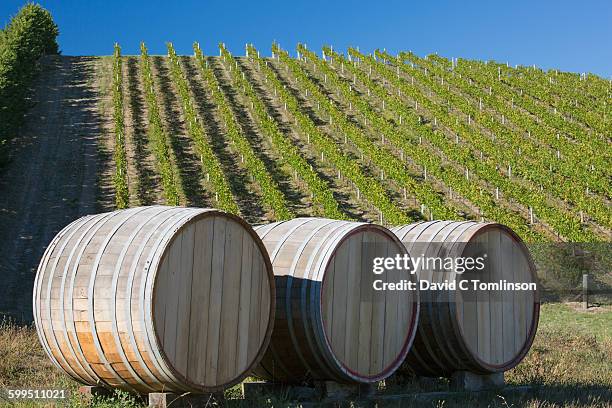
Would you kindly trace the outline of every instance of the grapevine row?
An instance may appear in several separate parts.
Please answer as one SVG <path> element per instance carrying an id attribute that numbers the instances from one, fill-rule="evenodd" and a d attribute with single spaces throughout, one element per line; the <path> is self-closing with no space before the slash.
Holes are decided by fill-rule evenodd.
<path id="1" fill-rule="evenodd" d="M 595 154 L 606 152 L 599 149 L 609 147 L 609 136 L 604 121 L 600 118 L 587 125 L 593 128 L 585 129 L 584 125 L 568 119 L 557 110 L 557 106 L 552 106 L 552 112 L 550 106 L 541 106 L 545 104 L 552 104 L 550 97 L 543 89 L 540 83 L 536 81 L 525 83 L 517 83 L 514 75 L 508 75 L 505 67 L 498 67 L 499 71 L 494 75 L 492 71 L 492 64 L 475 63 L 468 66 L 460 64 L 455 69 L 458 73 L 473 77 L 484 86 L 488 86 L 498 94 L 517 102 L 516 104 L 537 117 L 545 123 L 572 138 L 581 145 L 581 149 L 588 146 Z M 600 103 L 591 104 L 585 109 L 591 114 Z M 523 93 L 523 88 L 517 89 L 516 86 L 524 86 L 527 91 Z M 594 134 L 593 129 L 601 133 L 601 135 Z M 575 100 L 568 95 L 568 99 Z M 598 129 L 598 125 L 604 125 Z M 605 100 L 601 104 L 605 105 Z"/>
<path id="2" fill-rule="evenodd" d="M 585 239 L 596 240 L 591 231 L 583 230 L 577 218 L 569 214 L 564 213 L 555 208 L 550 207 L 538 192 L 531 191 L 501 175 L 494 162 L 489 158 L 484 156 L 478 159 L 469 150 L 458 145 L 450 149 L 446 138 L 440 138 L 441 134 L 438 130 L 428 132 L 427 136 L 437 136 L 431 140 L 437 147 L 446 152 L 451 157 L 458 157 L 457 161 L 462 163 L 482 179 L 487 180 L 501 189 L 506 196 L 513 197 L 526 206 L 531 207 L 541 219 L 545 220 L 567 239 L 581 241 Z M 446 122 L 451 122 L 450 116 L 444 109 L 440 109 L 432 104 L 411 86 L 406 85 L 385 67 L 375 62 L 372 57 L 366 57 L 351 48 L 350 53 L 354 58 L 358 58 L 384 78 L 398 88 L 399 92 L 410 96 Z M 465 126 L 460 133 L 467 136 L 475 146 L 480 147 L 484 145 L 490 150 L 496 149 L 489 139 L 476 132 L 473 132 Z M 393 104 L 397 115 L 414 115 L 416 121 L 420 123 L 420 118 L 411 110 L 401 103 Z"/>
<path id="3" fill-rule="evenodd" d="M 129 207 L 129 193 L 127 175 L 127 165 L 125 145 L 125 130 L 123 100 L 122 61 L 120 45 L 115 44 L 114 48 L 113 67 L 113 104 L 114 108 L 113 112 L 115 136 L 114 161 L 115 161 L 115 172 L 114 179 L 116 208 L 121 209 Z"/>
<path id="4" fill-rule="evenodd" d="M 528 91 L 524 93 L 523 88 L 517 89 L 518 84 L 514 83 L 511 76 L 507 76 L 501 67 L 494 74 L 488 65 L 480 62 L 472 62 L 468 64 L 460 59 L 453 71 L 469 77 L 473 77 L 482 85 L 490 87 L 491 90 L 509 97 L 519 106 L 548 123 L 566 135 L 570 136 L 579 142 L 588 145 L 592 145 L 596 148 L 607 146 L 603 140 L 590 134 L 586 134 L 581 126 L 566 119 L 565 117 L 558 114 L 551 113 L 548 108 L 540 106 L 537 100 L 546 101 L 546 96 L 536 90 L 538 84 L 532 84 L 526 88 Z M 605 135 L 605 129 L 599 129 Z"/>
<path id="5" fill-rule="evenodd" d="M 141 42 L 141 71 L 148 111 L 148 133 L 155 157 L 159 173 L 160 173 L 165 200 L 168 205 L 179 205 L 179 191 L 176 173 L 172 163 L 169 141 L 163 127 L 158 105 L 149 56 L 145 44 Z"/>
<path id="6" fill-rule="evenodd" d="M 248 140 L 244 135 L 225 96 L 221 90 L 220 85 L 213 71 L 205 60 L 198 44 L 194 44 L 195 57 L 203 77 L 210 91 L 218 109 L 220 115 L 226 126 L 226 133 L 234 146 L 240 154 L 246 167 L 247 171 L 257 183 L 261 189 L 263 202 L 274 212 L 274 219 L 279 220 L 290 219 L 293 215 L 287 206 L 283 193 L 279 190 L 278 186 L 271 176 L 262 160 L 256 155 Z"/>
<path id="7" fill-rule="evenodd" d="M 356 95 L 350 85 L 337 80 L 337 85 L 342 89 L 345 96 L 353 106 L 357 106 L 372 127 L 383 132 L 386 138 L 399 148 L 403 157 L 404 152 L 432 175 L 443 181 L 445 185 L 449 186 L 457 193 L 466 198 L 480 209 L 482 215 L 510 226 L 525 238 L 531 241 L 543 239 L 540 235 L 528 227 L 521 216 L 501 208 L 496 202 L 492 194 L 481 189 L 474 183 L 451 167 L 444 166 L 441 159 L 419 142 L 412 132 L 406 132 L 406 127 L 410 125 L 410 130 L 423 134 L 427 131 L 429 139 L 436 139 L 440 142 L 440 136 L 436 134 L 429 128 L 421 125 L 418 118 L 414 115 L 408 114 L 402 122 L 405 126 L 397 126 L 372 109 L 364 100 Z M 372 81 L 360 70 L 350 64 L 346 64 L 343 58 L 327 47 L 323 49 L 325 54 L 340 59 L 340 65 L 352 74 L 355 82 L 357 78 L 368 87 L 368 93 L 372 90 L 393 110 L 397 110 L 404 105 L 395 95 L 388 95 L 385 89 Z M 306 56 L 332 77 L 339 75 L 326 66 L 304 47 L 299 47 L 299 52 Z M 455 156 L 456 152 L 446 149 L 445 153 Z M 446 141 L 442 138 L 442 144 L 446 146 Z"/>
<path id="8" fill-rule="evenodd" d="M 490 153 L 501 155 L 502 160 L 506 160 L 513 166 L 516 173 L 522 175 L 539 184 L 546 187 L 558 197 L 573 204 L 578 210 L 589 215 L 597 222 L 609 226 L 612 220 L 611 214 L 605 203 L 601 197 L 586 195 L 586 190 L 593 185 L 601 186 L 605 190 L 609 184 L 596 176 L 593 171 L 582 168 L 576 164 L 566 160 L 552 159 L 547 160 L 539 155 L 540 151 L 536 149 L 530 143 L 522 143 L 523 137 L 516 138 L 513 133 L 508 131 L 487 115 L 472 107 L 462 98 L 456 96 L 435 81 L 430 80 L 428 76 L 415 69 L 411 69 L 404 65 L 398 65 L 397 69 L 402 68 L 419 78 L 420 82 L 426 84 L 438 94 L 451 101 L 465 113 L 484 123 L 489 129 L 493 129 L 496 135 L 503 134 L 508 141 L 508 147 L 513 150 L 517 146 L 532 155 L 531 166 L 526 165 L 529 161 L 526 156 L 521 156 L 521 160 L 512 160 L 512 154 L 508 154 L 504 157 L 502 152 L 498 150 Z M 560 174 L 554 173 L 543 173 L 542 168 L 553 167 L 552 161 L 557 161 L 560 168 L 564 170 L 566 175 L 577 174 L 581 177 L 564 177 Z M 543 137 L 538 127 L 531 127 L 532 131 L 537 133 L 537 137 Z M 377 54 L 387 60 L 393 58 L 386 53 Z M 458 123 L 453 126 L 451 121 L 451 126 L 457 132 Z M 464 125 L 463 128 L 470 128 Z"/>
<path id="9" fill-rule="evenodd" d="M 512 188 L 516 193 L 515 198 L 519 200 L 528 197 L 532 198 L 528 202 L 533 207 L 540 206 L 538 214 L 543 219 L 549 216 L 552 225 L 558 224 L 562 229 L 558 230 L 574 235 L 591 234 L 582 228 L 578 214 L 570 213 L 566 210 L 548 203 L 542 193 L 545 186 L 563 200 L 572 200 L 580 210 L 588 213 L 603 225 L 609 226 L 612 221 L 610 214 L 595 197 L 586 197 L 572 185 L 563 178 L 552 175 L 548 178 L 541 176 L 542 165 L 537 162 L 528 167 L 521 161 L 516 159 L 515 152 L 521 141 L 516 140 L 505 149 L 500 149 L 498 143 L 485 136 L 467 124 L 460 121 L 447 110 L 434 103 L 423 94 L 393 72 L 385 64 L 367 60 L 379 67 L 379 73 L 385 77 L 388 81 L 401 89 L 416 100 L 436 117 L 436 121 L 443 123 L 457 135 L 461 135 L 471 141 L 471 145 L 486 154 L 480 158 L 492 166 L 497 166 L 501 163 L 507 163 L 513 175 L 518 175 L 540 183 L 540 192 L 533 186 L 514 182 Z M 445 97 L 449 97 L 444 87 L 441 91 Z M 407 69 L 406 66 L 397 66 L 396 69 Z M 509 170 L 507 177 L 511 178 Z M 551 179 L 555 180 L 557 184 L 553 183 Z"/>
<path id="10" fill-rule="evenodd" d="M 408 191 L 414 194 L 421 203 L 426 204 L 436 217 L 441 218 L 454 219 L 458 217 L 457 211 L 446 206 L 443 200 L 437 192 L 433 190 L 429 184 L 421 183 L 409 175 L 406 163 L 388 152 L 381 149 L 366 136 L 363 131 L 357 128 L 347 117 L 312 81 L 299 64 L 284 51 L 275 45 L 272 50 L 289 68 L 303 88 L 307 89 L 322 109 L 330 115 L 331 124 L 355 144 L 358 149 L 370 158 L 377 167 L 384 171 L 385 175 L 397 182 Z M 330 80 L 335 80 L 331 76 Z"/>
<path id="11" fill-rule="evenodd" d="M 609 104 L 604 103 L 609 96 L 609 92 L 603 94 L 601 99 L 596 97 L 596 92 L 588 87 L 589 82 L 585 79 L 581 80 L 579 74 L 559 73 L 557 70 L 554 76 L 545 75 L 541 70 L 530 68 L 509 69 L 492 63 L 488 69 L 498 69 L 502 80 L 514 88 L 519 87 L 526 89 L 528 94 L 533 96 L 537 99 L 548 102 L 557 109 L 570 114 L 572 118 L 576 118 L 584 124 L 606 135 L 606 130 L 610 120 L 609 111 Z M 576 81 L 582 86 L 576 86 Z"/>
<path id="12" fill-rule="evenodd" d="M 313 203 L 319 207 L 315 209 L 315 214 L 334 219 L 343 219 L 347 217 L 339 210 L 339 205 L 327 183 L 323 180 L 301 154 L 299 149 L 293 144 L 287 136 L 282 133 L 274 119 L 269 115 L 263 102 L 257 95 L 251 83 L 245 79 L 245 74 L 239 67 L 237 62 L 224 46 L 220 44 L 220 49 L 223 56 L 229 63 L 230 71 L 235 88 L 241 90 L 250 102 L 257 122 L 262 131 L 267 135 L 275 149 L 280 153 L 280 160 L 292 168 L 295 173 L 306 183 L 308 189 L 311 194 Z"/>
<path id="13" fill-rule="evenodd" d="M 554 160 L 556 167 L 565 168 L 566 175 L 578 171 L 575 165 L 571 165 L 564 160 L 548 158 L 544 156 L 532 145 L 525 143 L 525 137 L 518 137 L 497 122 L 488 115 L 473 107 L 462 98 L 458 97 L 436 82 L 418 70 L 410 68 L 402 64 L 395 67 L 411 74 L 421 82 L 426 84 L 440 96 L 452 103 L 460 110 L 488 128 L 494 131 L 495 136 L 505 140 L 507 149 L 501 149 L 497 145 L 483 151 L 494 157 L 500 163 L 507 163 L 512 166 L 514 173 L 522 176 L 546 188 L 552 193 L 563 200 L 568 200 L 575 205 L 577 209 L 587 213 L 602 224 L 610 223 L 609 213 L 603 208 L 601 200 L 596 197 L 585 196 L 585 192 L 588 185 L 581 180 L 572 178 L 572 182 L 568 183 L 567 178 L 556 172 L 543 173 L 542 169 L 548 167 L 552 168 Z M 477 133 L 473 127 L 446 119 L 445 123 L 458 134 Z M 448 114 L 437 106 L 426 99 L 425 104 L 434 107 L 437 116 Z M 394 58 L 385 53 L 376 53 L 386 60 Z M 515 152 L 519 147 L 523 151 L 519 160 Z M 532 156 L 531 161 L 528 156 Z"/>
<path id="14" fill-rule="evenodd" d="M 475 75 L 484 74 L 488 79 L 509 85 L 516 92 L 539 105 L 550 104 L 544 108 L 548 113 L 553 110 L 554 114 L 567 121 L 567 113 L 572 113 L 573 110 L 582 110 L 594 115 L 595 120 L 601 120 L 605 110 L 605 101 L 609 96 L 609 84 L 602 90 L 598 83 L 598 78 L 593 75 L 583 76 L 579 74 L 555 71 L 554 77 L 549 70 L 548 75 L 540 69 L 533 67 L 517 66 L 513 69 L 507 64 L 501 64 L 490 61 L 483 62 L 479 61 L 460 59 L 452 61 L 437 55 L 429 55 L 428 58 L 444 69 L 450 71 L 462 71 L 468 75 Z M 582 121 L 582 125 L 588 126 L 590 125 Z M 560 111 L 565 109 L 565 115 Z"/>
<path id="15" fill-rule="evenodd" d="M 564 130 L 557 121 L 550 123 L 548 115 L 537 115 L 545 125 L 536 121 L 517 108 L 520 102 L 514 104 L 514 98 L 510 95 L 511 107 L 502 93 L 484 92 L 481 87 L 469 82 L 460 74 L 451 74 L 429 59 L 422 59 L 411 53 L 401 53 L 398 57 L 398 63 L 406 59 L 438 75 L 444 83 L 451 83 L 463 92 L 474 97 L 479 100 L 481 110 L 483 104 L 492 108 L 529 134 L 530 138 L 525 142 L 536 143 L 551 146 L 558 150 L 563 157 L 561 161 L 555 160 L 554 151 L 543 151 L 534 146 L 529 150 L 530 145 L 526 143 L 521 147 L 526 148 L 523 153 L 537 156 L 546 155 L 548 163 L 564 171 L 564 176 L 576 179 L 584 185 L 598 186 L 609 177 L 605 168 L 604 159 L 606 152 L 594 146 L 591 142 L 585 143 L 568 142 L 565 135 L 561 140 L 559 131 L 582 132 L 582 129 Z M 431 56 L 431 60 L 438 61 L 441 57 Z M 430 84 L 434 81 L 426 76 L 426 81 Z M 485 126 L 493 130 L 497 130 L 488 126 L 489 120 Z M 493 126 L 500 127 L 496 121 Z M 469 113 L 474 114 L 474 108 Z M 559 119 L 558 115 L 553 118 Z"/>
<path id="16" fill-rule="evenodd" d="M 583 236 L 592 237 L 592 231 L 583 229 L 578 212 L 572 213 L 547 201 L 543 193 L 544 186 L 546 186 L 559 197 L 566 201 L 573 197 L 579 204 L 579 209 L 584 209 L 605 224 L 610 222 L 609 214 L 605 213 L 598 204 L 594 205 L 584 204 L 581 200 L 588 200 L 572 187 L 567 185 L 564 178 L 557 179 L 558 185 L 553 183 L 536 173 L 541 171 L 542 164 L 535 163 L 530 167 L 515 159 L 514 153 L 521 142 L 517 140 L 514 144 L 509 144 L 506 149 L 499 148 L 495 134 L 492 139 L 485 136 L 467 124 L 459 121 L 450 114 L 450 105 L 448 111 L 434 104 L 420 92 L 406 85 L 403 90 L 412 91 L 412 97 L 416 99 L 432 113 L 441 122 L 451 129 L 456 135 L 460 135 L 469 140 L 471 145 L 485 154 L 481 154 L 481 160 L 498 170 L 501 163 L 508 163 L 508 170 L 507 175 L 509 183 L 505 193 L 533 208 L 541 219 L 546 220 L 561 234 L 573 240 Z M 540 182 L 539 192 L 533 185 L 526 185 L 512 176 L 519 176 Z M 392 82 L 396 79 L 389 69 L 382 69 L 382 73 Z M 503 180 L 502 174 L 499 170 L 496 179 Z M 397 78 L 398 82 L 404 83 L 408 81 Z M 407 67 L 398 65 L 397 69 Z"/>
<path id="17" fill-rule="evenodd" d="M 192 96 L 190 92 L 188 83 L 172 44 L 168 42 L 167 47 L 171 75 L 181 100 L 181 108 L 186 124 L 187 131 L 195 146 L 197 152 L 200 158 L 202 168 L 213 188 L 216 198 L 216 202 L 215 206 L 227 212 L 235 214 L 239 214 L 239 209 L 233 197 L 229 183 L 224 173 L 220 163 L 211 146 L 208 138 L 196 112 L 195 104 Z"/>
<path id="18" fill-rule="evenodd" d="M 397 152 L 391 147 L 396 146 L 401 151 L 399 161 L 404 163 L 404 152 L 407 157 L 411 157 L 415 163 L 423 168 L 430 169 L 430 173 L 439 178 L 440 174 L 438 169 L 442 169 L 442 164 L 438 157 L 434 157 L 422 147 L 408 141 L 409 136 L 400 131 L 371 107 L 365 100 L 357 95 L 352 86 L 340 79 L 339 75 L 323 60 L 318 59 L 316 55 L 302 45 L 298 45 L 298 53 L 311 62 L 325 75 L 325 82 L 329 82 L 342 92 L 342 96 L 351 109 L 355 108 L 365 117 L 365 126 L 382 133 L 385 139 L 391 141 L 393 145 L 383 143 L 384 148 L 397 160 Z M 447 207 L 445 216 L 452 216 L 456 217 L 459 210 L 455 208 L 450 208 L 451 204 L 443 203 L 441 197 L 432 188 L 429 184 L 418 181 L 414 186 L 416 198 L 432 211 L 436 208 L 436 213 L 442 205 Z M 445 177 L 455 178 L 458 184 L 469 187 L 465 191 L 473 192 L 474 197 L 483 195 L 477 191 L 472 183 L 463 183 L 464 179 L 462 175 L 446 168 Z M 332 55 L 333 51 L 326 47 L 323 51 L 328 55 Z M 461 194 L 460 189 L 454 191 Z"/>
<path id="19" fill-rule="evenodd" d="M 410 218 L 391 201 L 383 187 L 378 180 L 363 173 L 357 163 L 339 149 L 335 142 L 319 130 L 317 126 L 308 115 L 301 110 L 297 99 L 283 85 L 277 77 L 275 73 L 264 60 L 259 57 L 258 51 L 250 44 L 248 50 L 249 55 L 264 72 L 265 78 L 273 87 L 276 93 L 286 105 L 287 110 L 291 112 L 303 134 L 307 136 L 316 149 L 328 158 L 345 177 L 351 180 L 357 189 L 359 195 L 363 195 L 369 202 L 376 206 L 387 221 L 392 224 L 403 224 L 409 222 Z"/>

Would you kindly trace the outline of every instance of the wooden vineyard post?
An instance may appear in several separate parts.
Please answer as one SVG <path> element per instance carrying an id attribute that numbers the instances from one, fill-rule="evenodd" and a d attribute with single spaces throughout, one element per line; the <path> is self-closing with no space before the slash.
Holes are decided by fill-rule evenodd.
<path id="1" fill-rule="evenodd" d="M 583 290 L 582 294 L 583 302 L 583 309 L 587 310 L 588 308 L 588 294 L 589 278 L 589 274 L 583 274 L 583 278 L 582 282 Z"/>

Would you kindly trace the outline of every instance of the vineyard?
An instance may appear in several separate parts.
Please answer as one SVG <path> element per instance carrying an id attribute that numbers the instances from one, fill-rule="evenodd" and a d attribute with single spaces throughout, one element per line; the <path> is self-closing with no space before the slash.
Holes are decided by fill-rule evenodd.
<path id="1" fill-rule="evenodd" d="M 48 10 L 29 2 L 0 30 L 0 368 L 0 405 L 12 401 L 11 390 L 68 390 L 67 404 L 74 407 L 165 406 L 190 402 L 205 401 L 206 406 L 314 406 L 326 402 L 355 405 L 457 406 L 608 407 L 612 398 L 612 250 L 612 79 L 532 66 L 373 49 L 272 45 L 263 49 L 247 43 L 243 49 L 193 42 L 183 56 L 184 45 L 137 43 L 120 26 L 99 38 L 102 49 L 83 36 L 84 55 L 68 56 L 73 28 L 59 29 Z M 388 269 L 370 296 L 369 279 L 378 259 L 398 259 L 405 249 L 414 257 L 434 254 L 461 261 L 472 243 L 489 258 L 488 267 L 472 282 L 537 285 L 535 293 L 483 289 L 471 300 L 442 283 L 463 281 L 458 266 L 438 280 L 417 270 L 418 292 L 391 287 L 396 272 Z M 87 22 L 79 8 L 59 6 L 52 8 L 65 21 Z M 153 24 L 175 38 L 191 38 L 175 27 Z M 231 34 L 244 38 L 237 13 Z M 434 296 L 421 283 L 441 284 Z M 400 31 L 380 40 L 393 45 Z M 248 19 L 262 23 L 249 9 Z M 101 27 L 105 13 L 95 13 Z M 32 406 L 24 399 L 13 406 Z M 303 26 L 302 38 L 313 38 Z"/>
<path id="2" fill-rule="evenodd" d="M 565 241 L 580 242 L 610 241 L 612 237 L 611 184 L 612 177 L 611 114 L 612 82 L 599 77 L 488 62 L 430 56 L 422 58 L 408 51 L 392 55 L 381 49 L 367 55 L 352 47 L 343 55 L 329 46 L 315 52 L 300 43 L 292 53 L 273 43 L 270 59 L 248 44 L 243 56 L 235 56 L 221 43 L 218 56 L 204 56 L 198 43 L 193 43 L 194 56 L 177 56 L 173 44 L 167 43 L 168 56 L 150 56 L 142 43 L 140 56 L 122 56 L 119 45 L 114 46 L 112 88 L 115 203 L 117 208 L 158 203 L 216 207 L 241 216 L 253 223 L 287 219 L 304 215 L 370 221 L 390 225 L 433 219 L 496 221 L 508 225 L 529 242 Z"/>

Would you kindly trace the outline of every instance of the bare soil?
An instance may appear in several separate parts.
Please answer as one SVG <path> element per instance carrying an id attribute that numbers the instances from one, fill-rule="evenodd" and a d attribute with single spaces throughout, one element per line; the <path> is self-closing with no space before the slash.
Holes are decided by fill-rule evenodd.
<path id="1" fill-rule="evenodd" d="M 41 60 L 41 72 L 32 92 L 32 107 L 26 117 L 25 124 L 13 142 L 11 160 L 0 176 L 0 313 L 25 323 L 32 320 L 32 289 L 37 265 L 45 249 L 55 234 L 68 223 L 83 215 L 109 210 L 113 202 L 113 190 L 99 184 L 99 175 L 107 173 L 112 154 L 107 151 L 107 144 L 100 141 L 104 132 L 104 104 L 100 103 L 100 79 L 97 73 L 98 57 L 72 57 L 52 56 Z"/>

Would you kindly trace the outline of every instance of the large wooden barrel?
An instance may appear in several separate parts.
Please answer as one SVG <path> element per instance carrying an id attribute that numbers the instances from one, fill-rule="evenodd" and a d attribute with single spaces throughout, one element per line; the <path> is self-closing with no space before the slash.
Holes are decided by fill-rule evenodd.
<path id="1" fill-rule="evenodd" d="M 375 257 L 390 257 L 406 253 L 403 245 L 390 231 L 377 225 L 317 218 L 300 218 L 291 220 L 255 227 L 270 254 L 276 281 L 277 299 L 276 321 L 270 345 L 254 374 L 268 380 L 291 383 L 305 383 L 322 380 L 331 380 L 344 383 L 366 383 L 380 380 L 392 374 L 404 360 L 415 333 L 419 307 L 418 292 L 373 291 L 373 279 L 392 282 L 404 279 L 415 279 L 408 274 L 402 277 L 398 270 L 382 275 L 374 275 L 372 262 Z"/>
<path id="2" fill-rule="evenodd" d="M 82 383 L 120 388 L 139 393 L 166 391 L 212 392 L 226 388 L 242 380 L 261 359 L 269 341 L 274 317 L 274 281 L 270 261 L 261 241 L 252 228 L 238 217 L 217 210 L 158 206 L 129 209 L 83 217 L 64 228 L 53 240 L 42 258 L 36 278 L 33 297 L 35 322 L 41 343 L 55 365 Z"/>
<path id="3" fill-rule="evenodd" d="M 419 327 L 413 346 L 400 372 L 412 371 L 425 376 L 447 376 L 457 371 L 469 371 L 482 374 L 506 371 L 517 365 L 527 353 L 535 337 L 539 316 L 539 302 L 536 271 L 530 253 L 520 238 L 508 227 L 495 223 L 431 221 L 391 229 L 406 246 L 413 259 L 417 257 L 464 259 L 481 259 L 480 270 L 474 266 L 457 274 L 457 267 L 437 269 L 439 265 L 415 269 L 420 280 L 439 283 L 456 281 L 457 290 L 424 290 L 420 291 L 421 307 Z M 524 290 L 504 289 L 502 282 L 536 286 L 536 290 Z M 484 283 L 500 283 L 498 288 L 490 287 L 473 289 L 474 280 Z"/>

